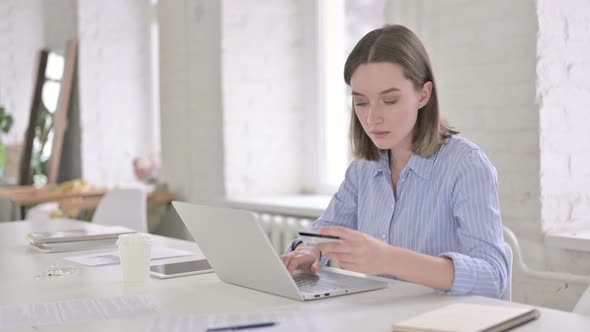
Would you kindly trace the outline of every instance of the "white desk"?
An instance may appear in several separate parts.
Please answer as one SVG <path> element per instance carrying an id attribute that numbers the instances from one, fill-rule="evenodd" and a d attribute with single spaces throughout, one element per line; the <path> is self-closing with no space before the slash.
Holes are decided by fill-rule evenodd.
<path id="1" fill-rule="evenodd" d="M 41 254 L 27 247 L 25 233 L 35 230 L 61 230 L 71 228 L 73 220 L 33 221 L 0 223 L 0 305 L 23 303 L 38 303 L 60 301 L 76 298 L 111 297 L 125 295 L 152 294 L 160 301 L 163 311 L 177 313 L 206 313 L 298 310 L 303 311 L 322 311 L 329 312 L 326 319 L 334 331 L 389 331 L 392 323 L 443 305 L 456 302 L 489 303 L 504 305 L 519 305 L 477 296 L 459 297 L 439 296 L 429 289 L 403 282 L 392 281 L 388 289 L 315 301 L 304 303 L 223 283 L 213 274 L 199 275 L 166 280 L 151 279 L 142 287 L 124 287 L 121 279 L 119 266 L 89 267 L 80 266 L 78 275 L 36 280 L 35 275 L 54 262 L 64 263 L 62 258 L 76 253 Z M 539 319 L 515 330 L 519 331 L 590 331 L 590 317 L 539 307 L 541 314 Z M 152 317 L 146 315 L 124 320 L 116 320 L 43 327 L 34 330 L 38 331 L 145 331 Z M 194 243 L 156 236 L 154 243 L 197 252 L 201 258 L 201 252 Z M 183 257 L 166 261 L 188 260 L 196 257 Z"/>

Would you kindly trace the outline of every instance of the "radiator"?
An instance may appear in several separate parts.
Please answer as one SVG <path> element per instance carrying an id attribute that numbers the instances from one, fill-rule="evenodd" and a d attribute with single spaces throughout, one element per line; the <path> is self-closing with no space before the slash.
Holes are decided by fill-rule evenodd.
<path id="1" fill-rule="evenodd" d="M 259 223 L 266 233 L 273 247 L 278 254 L 282 254 L 289 243 L 294 239 L 298 237 L 298 231 L 310 230 L 313 221 L 312 219 L 268 213 L 263 213 L 259 212 L 257 215 Z"/>

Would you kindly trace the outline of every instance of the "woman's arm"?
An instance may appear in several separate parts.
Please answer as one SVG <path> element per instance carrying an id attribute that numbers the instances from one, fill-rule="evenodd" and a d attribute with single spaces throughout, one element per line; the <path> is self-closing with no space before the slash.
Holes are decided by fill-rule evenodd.
<path id="1" fill-rule="evenodd" d="M 473 294 L 501 298 L 507 286 L 511 267 L 505 251 L 499 202 L 497 174 L 493 165 L 480 149 L 470 151 L 457 165 L 457 173 L 452 198 L 452 210 L 456 228 L 456 237 L 459 244 L 459 250 L 439 254 L 440 257 L 445 257 L 453 260 L 455 271 L 455 279 L 451 288 L 448 293 L 455 295 Z"/>
<path id="2" fill-rule="evenodd" d="M 399 247 L 390 246 L 388 262 L 397 262 L 394 264 L 386 264 L 387 270 L 383 273 L 393 275 L 404 280 L 444 291 L 449 291 L 453 285 L 455 277 L 455 268 L 452 260 L 447 258 L 431 256 Z"/>
<path id="3" fill-rule="evenodd" d="M 341 226 L 353 229 L 357 229 L 357 211 L 358 183 L 359 179 L 357 167 L 357 162 L 352 162 L 347 169 L 344 180 L 337 191 L 332 198 L 328 206 L 322 215 L 312 225 L 311 230 L 317 232 L 321 227 L 330 226 Z M 286 247 L 285 254 L 289 253 L 295 249 L 293 246 L 300 239 L 295 239 Z"/>
<path id="4" fill-rule="evenodd" d="M 345 175 L 345 179 L 337 192 L 332 198 L 328 206 L 322 216 L 316 220 L 312 226 L 312 231 L 318 231 L 322 227 L 336 225 L 356 229 L 357 225 L 357 199 L 358 195 L 357 188 L 357 184 L 359 180 L 357 171 L 358 164 L 354 161 L 348 168 Z M 297 238 L 290 243 L 285 250 L 284 254 L 281 258 L 283 262 L 290 272 L 300 269 L 304 269 L 314 271 L 319 270 L 319 264 L 326 265 L 329 259 L 321 256 L 318 249 L 312 248 L 308 248 Z M 318 261 L 317 268 L 314 264 Z"/>
<path id="5" fill-rule="evenodd" d="M 423 254 L 407 249 L 393 246 L 381 240 L 360 232 L 341 227 L 327 227 L 320 229 L 322 234 L 343 237 L 344 241 L 340 244 L 320 244 L 316 247 L 328 258 L 337 260 L 343 269 L 370 274 L 389 274 L 404 280 L 445 291 L 451 289 L 455 275 L 453 263 L 450 259 Z"/>

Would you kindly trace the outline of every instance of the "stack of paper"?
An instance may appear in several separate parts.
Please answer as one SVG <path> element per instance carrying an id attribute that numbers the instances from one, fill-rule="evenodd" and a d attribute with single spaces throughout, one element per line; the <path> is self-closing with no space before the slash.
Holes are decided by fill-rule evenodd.
<path id="1" fill-rule="evenodd" d="M 120 226 L 106 226 L 89 223 L 79 228 L 56 232 L 30 232 L 26 237 L 32 248 L 42 252 L 60 252 L 67 251 L 86 250 L 114 246 L 119 235 L 123 234 L 134 233 L 135 231 L 126 227 Z"/>

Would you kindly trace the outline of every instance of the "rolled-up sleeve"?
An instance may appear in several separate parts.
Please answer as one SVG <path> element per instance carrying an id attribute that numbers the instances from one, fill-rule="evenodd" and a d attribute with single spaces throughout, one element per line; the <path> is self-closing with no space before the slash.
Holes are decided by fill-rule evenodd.
<path id="1" fill-rule="evenodd" d="M 487 157 L 479 150 L 473 150 L 458 164 L 456 182 L 453 190 L 452 205 L 453 216 L 456 223 L 459 248 L 458 252 L 444 252 L 438 256 L 450 258 L 453 262 L 455 270 L 455 277 L 451 290 L 442 293 L 453 295 L 464 295 L 469 294 L 500 298 L 506 289 L 511 267 L 506 254 L 502 232 L 502 222 L 500 213 L 496 170 Z"/>
<path id="2" fill-rule="evenodd" d="M 357 205 L 358 193 L 357 189 L 359 180 L 356 168 L 357 161 L 353 161 L 349 166 L 345 174 L 345 178 L 338 190 L 334 195 L 325 211 L 312 225 L 312 231 L 317 232 L 321 227 L 330 226 L 341 226 L 357 230 Z M 286 247 L 285 253 L 291 252 L 293 242 L 300 240 L 296 239 Z M 328 263 L 328 258 L 322 257 L 320 262 L 324 265 Z"/>

